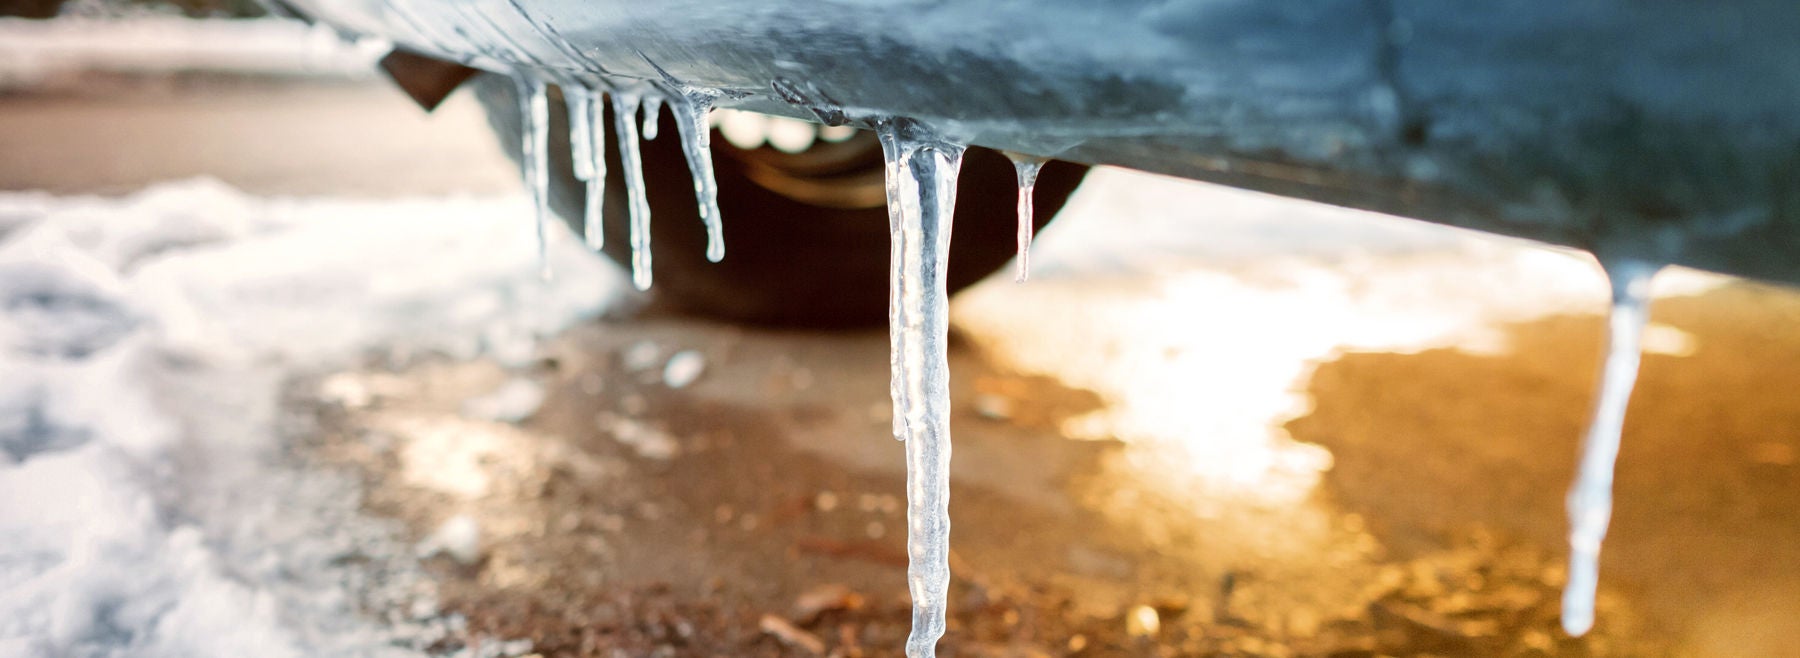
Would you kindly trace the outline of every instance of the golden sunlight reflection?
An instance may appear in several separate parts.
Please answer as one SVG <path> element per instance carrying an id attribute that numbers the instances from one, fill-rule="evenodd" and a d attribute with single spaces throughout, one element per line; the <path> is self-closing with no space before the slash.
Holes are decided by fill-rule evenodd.
<path id="1" fill-rule="evenodd" d="M 1106 407 L 1064 423 L 1069 438 L 1125 441 L 1127 474 L 1194 497 L 1197 514 L 1228 498 L 1285 506 L 1308 498 L 1333 456 L 1320 446 L 1294 441 L 1282 427 L 1312 408 L 1305 388 L 1316 366 L 1349 351 L 1409 353 L 1444 347 L 1489 354 L 1507 351 L 1502 325 L 1563 313 L 1591 313 L 1604 309 L 1606 285 L 1595 263 L 1582 254 L 1377 215 L 1128 172 L 1099 170 L 1040 244 L 1039 271 L 1025 286 L 993 280 L 957 298 L 957 324 L 1001 364 L 1101 393 Z M 1673 267 L 1657 280 L 1660 296 L 1695 294 L 1720 285 L 1724 278 Z M 1654 349 L 1677 353 L 1692 349 L 1678 329 L 1655 329 Z M 1180 200 L 1186 208 L 1160 207 L 1156 201 Z"/>

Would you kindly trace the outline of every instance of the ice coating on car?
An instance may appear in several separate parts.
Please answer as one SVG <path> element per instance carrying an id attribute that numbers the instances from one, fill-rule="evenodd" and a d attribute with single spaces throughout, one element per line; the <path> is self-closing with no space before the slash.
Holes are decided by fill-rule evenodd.
<path id="1" fill-rule="evenodd" d="M 949 579 L 949 469 L 951 450 L 948 366 L 948 298 L 946 276 L 957 179 L 964 147 L 941 139 L 927 128 L 907 119 L 888 119 L 877 124 L 885 158 L 891 246 L 890 295 L 891 389 L 897 438 L 905 442 L 907 482 L 907 517 L 908 585 L 912 600 L 912 630 L 905 647 L 908 658 L 935 656 L 935 645 L 944 633 Z"/>
<path id="2" fill-rule="evenodd" d="M 641 101 L 638 95 L 614 90 L 610 97 L 613 108 L 619 153 L 628 194 L 632 281 L 637 290 L 648 290 L 652 284 L 652 267 L 650 227 L 651 213 L 644 185 L 637 119 Z"/>
<path id="3" fill-rule="evenodd" d="M 708 233 L 706 256 L 711 262 L 720 262 L 725 254 L 722 220 L 717 200 L 718 192 L 711 156 L 708 116 L 713 98 L 709 93 L 696 92 L 670 97 L 670 108 L 677 121 L 678 136 L 693 179 L 698 211 Z"/>
<path id="4" fill-rule="evenodd" d="M 549 188 L 548 167 L 549 115 L 546 85 L 540 80 L 525 76 L 516 77 L 521 108 L 521 166 L 524 183 L 532 202 L 541 277 L 547 280 L 553 275 L 547 254 L 549 222 Z"/>
<path id="5" fill-rule="evenodd" d="M 1033 237 L 1034 225 L 1033 192 L 1038 175 L 1047 159 L 1007 151 L 1007 156 L 1014 166 L 1017 178 L 1018 189 L 1017 210 L 1017 249 L 1015 282 L 1025 282 L 1029 276 L 1029 251 Z"/>
<path id="6" fill-rule="evenodd" d="M 1594 624 L 1600 550 L 1609 524 L 1612 507 L 1612 484 L 1626 410 L 1639 368 L 1641 336 L 1648 317 L 1652 278 L 1660 267 L 1633 261 L 1606 266 L 1612 286 L 1612 303 L 1609 316 L 1604 361 L 1592 416 L 1585 436 L 1576 479 L 1566 499 L 1570 523 L 1570 564 L 1562 602 L 1561 624 L 1566 632 L 1575 637 L 1586 633 Z"/>

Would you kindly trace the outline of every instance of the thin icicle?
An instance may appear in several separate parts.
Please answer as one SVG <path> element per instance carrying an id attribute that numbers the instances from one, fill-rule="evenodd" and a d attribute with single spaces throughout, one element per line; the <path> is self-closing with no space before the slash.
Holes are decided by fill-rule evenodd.
<path id="1" fill-rule="evenodd" d="M 589 176 L 586 180 L 583 229 L 584 241 L 590 249 L 598 251 L 604 247 L 605 238 L 604 231 L 605 188 L 608 171 L 605 154 L 607 127 L 603 125 L 605 116 L 599 91 L 592 89 L 586 89 L 585 113 L 570 118 L 571 123 L 578 122 L 586 127 L 585 134 L 589 141 L 587 149 Z"/>
<path id="2" fill-rule="evenodd" d="M 645 95 L 642 99 L 643 117 L 642 123 L 643 127 L 642 134 L 644 140 L 654 140 L 658 134 L 659 123 L 663 102 L 663 98 L 655 93 Z"/>
<path id="3" fill-rule="evenodd" d="M 573 174 L 578 180 L 585 181 L 591 180 L 594 175 L 594 158 L 592 133 L 593 125 L 587 119 L 591 114 L 594 97 L 593 90 L 576 84 L 563 84 L 561 87 L 567 111 L 572 159 Z"/>
<path id="4" fill-rule="evenodd" d="M 1015 167 L 1018 187 L 1017 212 L 1017 249 L 1015 282 L 1024 283 L 1029 278 L 1029 250 L 1033 239 L 1034 221 L 1033 192 L 1037 177 L 1047 159 L 1018 153 L 1006 152 Z"/>
<path id="5" fill-rule="evenodd" d="M 706 228 L 708 236 L 706 256 L 711 262 L 720 262 L 726 253 L 721 218 L 717 198 L 717 186 L 711 158 L 708 116 L 711 108 L 712 96 L 700 93 L 671 97 L 670 107 L 677 120 L 677 128 L 683 151 L 692 174 L 700 217 Z"/>
<path id="6" fill-rule="evenodd" d="M 644 186 L 637 118 L 641 100 L 638 95 L 616 91 L 611 94 L 619 152 L 628 194 L 630 243 L 632 254 L 632 279 L 637 290 L 648 290 L 652 283 L 652 267 L 650 227 L 651 213 Z"/>
<path id="7" fill-rule="evenodd" d="M 548 153 L 549 114 L 546 87 L 542 81 L 521 75 L 516 77 L 521 108 L 521 163 L 524 182 L 533 204 L 540 275 L 545 280 L 550 280 L 553 276 L 547 253 L 548 232 L 550 219 L 549 204 Z"/>
<path id="8" fill-rule="evenodd" d="M 1568 495 L 1567 508 L 1570 519 L 1570 564 L 1562 604 L 1562 626 L 1572 637 L 1584 634 L 1593 626 L 1595 615 L 1594 604 L 1598 580 L 1598 558 L 1612 512 L 1612 483 L 1626 409 L 1639 369 L 1641 333 L 1648 317 L 1651 281 L 1660 267 L 1638 262 L 1622 262 L 1606 267 L 1613 288 L 1604 362 L 1592 415 L 1584 441 L 1577 478 Z"/>
<path id="9" fill-rule="evenodd" d="M 909 587 L 913 603 L 913 626 L 905 648 L 908 658 L 934 657 L 936 644 L 944 632 L 949 579 L 949 469 L 951 450 L 947 361 L 948 297 L 945 280 L 957 178 L 964 147 L 945 141 L 911 120 L 897 119 L 880 123 L 879 132 L 886 159 L 891 238 L 890 335 L 894 352 L 891 366 L 897 437 L 906 442 L 907 464 Z"/>

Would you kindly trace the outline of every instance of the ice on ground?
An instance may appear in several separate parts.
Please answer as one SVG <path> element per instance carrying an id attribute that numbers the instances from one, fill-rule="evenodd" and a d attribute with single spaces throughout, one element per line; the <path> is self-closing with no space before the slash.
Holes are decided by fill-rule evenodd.
<path id="1" fill-rule="evenodd" d="M 464 401 L 462 411 L 464 416 L 475 419 L 511 423 L 519 422 L 533 415 L 541 405 L 545 397 L 545 391 L 543 385 L 531 379 L 520 377 L 511 379 L 489 394 Z"/>
<path id="2" fill-rule="evenodd" d="M 481 556 L 480 537 L 481 531 L 478 522 L 471 516 L 463 514 L 454 516 L 444 522 L 427 537 L 418 544 L 418 554 L 422 557 L 431 557 L 444 554 L 462 565 L 471 565 L 477 562 Z"/>
<path id="3" fill-rule="evenodd" d="M 673 389 L 682 389 L 696 382 L 705 371 L 706 363 L 704 355 L 697 350 L 683 350 L 671 356 L 665 366 L 662 375 L 663 381 L 666 386 Z"/>
<path id="4" fill-rule="evenodd" d="M 646 340 L 634 343 L 621 353 L 622 364 L 628 371 L 639 372 L 647 370 L 655 366 L 661 357 L 661 349 L 655 342 Z"/>
<path id="5" fill-rule="evenodd" d="M 631 449 L 640 457 L 654 461 L 666 461 L 678 455 L 680 451 L 679 445 L 669 433 L 658 427 L 636 419 L 618 416 L 608 413 L 603 413 L 596 417 L 596 425 L 615 440 Z"/>
<path id="6" fill-rule="evenodd" d="M 397 526 L 360 513 L 358 483 L 348 476 L 302 468 L 285 449 L 291 431 L 277 402 L 283 382 L 300 373 L 349 365 L 357 356 L 388 345 L 467 357 L 523 337 L 547 335 L 599 312 L 622 288 L 617 273 L 560 232 L 549 254 L 560 275 L 553 284 L 538 281 L 533 236 L 518 229 L 520 202 L 510 198 L 368 202 L 253 198 L 215 182 L 199 180 L 157 186 L 124 198 L 57 198 L 0 192 L 0 508 L 0 656 L 409 656 L 450 637 L 450 621 L 407 613 L 377 624 L 365 611 L 435 609 L 431 587 Z"/>

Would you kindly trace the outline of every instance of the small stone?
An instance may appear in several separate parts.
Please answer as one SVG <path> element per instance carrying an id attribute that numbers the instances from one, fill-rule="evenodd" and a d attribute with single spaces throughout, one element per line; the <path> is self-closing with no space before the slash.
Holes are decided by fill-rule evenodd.
<path id="1" fill-rule="evenodd" d="M 1126 616 L 1126 630 L 1128 635 L 1134 638 L 1145 639 L 1154 639 L 1160 632 L 1160 617 L 1156 610 L 1148 605 L 1139 605 L 1132 608 Z"/>
<path id="2" fill-rule="evenodd" d="M 1087 648 L 1089 642 L 1086 636 L 1081 634 L 1077 634 L 1070 637 L 1067 643 L 1068 651 L 1072 653 L 1078 653 Z"/>
<path id="3" fill-rule="evenodd" d="M 797 627 L 786 620 L 773 615 L 763 614 L 759 621 L 759 629 L 766 634 L 773 636 L 783 644 L 790 647 L 804 650 L 813 655 L 825 655 L 825 646 L 823 641 L 815 635 Z"/>
<path id="4" fill-rule="evenodd" d="M 597 428 L 608 434 L 617 442 L 632 449 L 639 457 L 656 461 L 667 461 L 680 453 L 680 446 L 673 436 L 660 428 L 631 418 L 623 418 L 606 413 L 596 415 L 595 421 Z"/>
<path id="5" fill-rule="evenodd" d="M 1013 401 L 1001 396 L 992 394 L 978 394 L 974 400 L 974 406 L 977 413 L 987 420 L 1003 421 L 1011 419 L 1013 415 Z"/>
<path id="6" fill-rule="evenodd" d="M 621 355 L 622 364 L 628 371 L 637 372 L 647 370 L 656 366 L 660 360 L 661 354 L 661 349 L 655 342 L 646 340 L 637 342 L 628 347 Z"/>
<path id="7" fill-rule="evenodd" d="M 865 599 L 846 585 L 839 583 L 831 583 L 816 586 L 806 591 L 796 598 L 792 611 L 791 618 L 802 624 L 811 624 L 825 611 L 861 609 Z"/>

